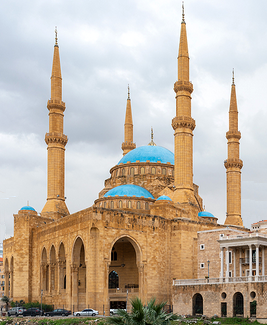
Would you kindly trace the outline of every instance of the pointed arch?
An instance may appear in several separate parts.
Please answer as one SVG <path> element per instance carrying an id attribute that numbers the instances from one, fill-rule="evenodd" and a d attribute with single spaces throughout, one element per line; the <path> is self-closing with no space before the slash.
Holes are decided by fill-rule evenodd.
<path id="1" fill-rule="evenodd" d="M 61 242 L 59 246 L 58 257 L 58 275 L 59 279 L 58 280 L 59 292 L 66 289 L 66 285 L 67 281 L 66 276 L 66 260 L 65 251 L 65 247 L 63 242 Z"/>
<path id="2" fill-rule="evenodd" d="M 14 276 L 14 258 L 12 255 L 10 263 L 10 297 L 13 298 L 13 286 L 14 282 L 13 284 L 14 280 L 13 282 Z"/>
<path id="3" fill-rule="evenodd" d="M 41 290 L 46 291 L 48 291 L 49 279 L 49 268 L 47 255 L 47 251 L 45 247 L 43 247 L 41 255 L 41 268 L 40 272 L 41 276 Z"/>

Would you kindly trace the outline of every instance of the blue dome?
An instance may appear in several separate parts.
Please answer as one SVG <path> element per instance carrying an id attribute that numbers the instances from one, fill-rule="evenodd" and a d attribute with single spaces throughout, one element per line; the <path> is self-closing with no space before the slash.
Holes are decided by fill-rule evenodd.
<path id="1" fill-rule="evenodd" d="M 205 211 L 202 211 L 198 213 L 198 216 L 201 217 L 210 217 L 215 218 L 214 215 L 209 212 Z"/>
<path id="2" fill-rule="evenodd" d="M 26 210 L 35 211 L 35 209 L 33 207 L 29 206 L 25 206 L 21 208 L 20 211 L 22 210 Z"/>
<path id="3" fill-rule="evenodd" d="M 160 196 L 157 200 L 157 201 L 160 200 L 166 200 L 173 201 L 167 196 L 164 195 Z"/>
<path id="4" fill-rule="evenodd" d="M 118 165 L 122 163 L 126 164 L 129 160 L 132 164 L 133 163 L 137 161 L 144 162 L 148 161 L 148 160 L 153 163 L 157 163 L 159 161 L 162 163 L 168 163 L 168 162 L 174 165 L 174 154 L 169 150 L 165 148 L 158 146 L 142 146 L 128 152 L 119 162 Z"/>
<path id="5" fill-rule="evenodd" d="M 123 196 L 134 197 L 132 196 L 148 198 L 154 199 L 153 195 L 148 191 L 144 188 L 136 185 L 127 184 L 129 185 L 121 185 L 114 188 L 105 193 L 104 197 L 110 197 L 108 196 L 115 197 L 116 195 L 121 197 Z"/>

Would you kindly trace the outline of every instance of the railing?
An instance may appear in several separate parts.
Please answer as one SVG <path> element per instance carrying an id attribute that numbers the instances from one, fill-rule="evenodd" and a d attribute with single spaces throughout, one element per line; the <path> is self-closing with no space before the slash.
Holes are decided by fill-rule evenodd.
<path id="1" fill-rule="evenodd" d="M 129 293 L 137 293 L 139 292 L 139 288 L 117 288 L 113 289 L 109 289 L 109 294 L 127 294 L 127 290 L 128 292 Z"/>
<path id="2" fill-rule="evenodd" d="M 248 257 L 244 257 L 246 258 L 241 258 L 239 259 L 241 264 L 249 264 L 250 262 L 250 258 Z M 252 263 L 254 263 L 255 265 L 256 261 L 256 256 L 253 256 L 252 259 Z M 263 258 L 259 257 L 259 263 L 261 264 L 262 259 Z"/>
<path id="3" fill-rule="evenodd" d="M 265 276 L 247 276 L 243 277 L 215 278 L 194 279 L 193 279 L 173 280 L 173 285 L 175 286 L 190 285 L 204 285 L 209 284 L 228 283 L 235 283 L 254 282 L 267 282 L 267 275 Z"/>

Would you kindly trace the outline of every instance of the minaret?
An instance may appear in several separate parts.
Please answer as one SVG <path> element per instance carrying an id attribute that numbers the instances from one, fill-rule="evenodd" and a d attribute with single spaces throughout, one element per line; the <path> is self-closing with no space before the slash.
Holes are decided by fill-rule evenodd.
<path id="1" fill-rule="evenodd" d="M 189 203 L 195 205 L 196 201 L 194 196 L 193 183 L 193 131 L 195 127 L 195 121 L 191 116 L 191 94 L 193 91 L 193 86 L 189 79 L 189 58 L 187 40 L 186 25 L 184 17 L 184 5 L 182 5 L 182 17 L 180 39 L 178 59 L 178 80 L 174 85 L 174 90 L 176 94 L 176 117 L 173 118 L 172 122 L 172 126 L 174 130 L 174 152 L 175 156 L 174 177 L 174 195 L 173 200 L 177 203 Z"/>
<path id="2" fill-rule="evenodd" d="M 126 112 L 124 128 L 124 141 L 122 144 L 123 155 L 127 154 L 130 151 L 136 148 L 136 144 L 134 143 L 133 142 L 133 124 L 131 107 L 130 90 L 129 85 L 128 84 L 128 95 L 126 108 Z"/>
<path id="3" fill-rule="evenodd" d="M 234 80 L 234 70 L 233 74 L 231 90 L 231 95 L 229 113 L 229 130 L 226 134 L 228 149 L 228 159 L 223 163 L 226 169 L 227 183 L 227 214 L 225 224 L 243 226 L 241 215 L 241 170 L 243 166 L 243 163 L 241 159 L 239 159 L 239 141 L 241 137 L 241 134 L 238 130 L 238 113 L 236 96 L 236 92 Z"/>
<path id="4" fill-rule="evenodd" d="M 45 141 L 47 144 L 47 151 L 48 155 L 47 162 L 47 201 L 41 213 L 44 216 L 53 218 L 59 218 L 69 214 L 65 201 L 64 186 L 65 188 L 65 147 L 68 140 L 67 136 L 63 134 L 63 123 L 65 107 L 65 104 L 62 100 L 62 82 L 60 62 L 58 41 L 57 36 L 57 30 L 55 30 L 55 41 L 53 61 L 51 80 L 51 98 L 48 102 L 47 107 L 49 111 L 49 133 L 46 133 L 45 137 Z"/>

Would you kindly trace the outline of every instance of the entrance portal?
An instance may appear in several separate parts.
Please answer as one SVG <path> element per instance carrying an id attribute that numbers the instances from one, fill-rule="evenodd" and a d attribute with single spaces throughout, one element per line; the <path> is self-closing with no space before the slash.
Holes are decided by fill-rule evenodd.
<path id="1" fill-rule="evenodd" d="M 203 315 L 203 298 L 201 294 L 198 293 L 193 296 L 193 313 L 194 317 L 196 315 Z"/>
<path id="2" fill-rule="evenodd" d="M 244 316 L 243 305 L 243 297 L 242 293 L 238 292 L 234 294 L 233 299 L 233 316 L 235 317 L 237 316 L 242 317 Z"/>

